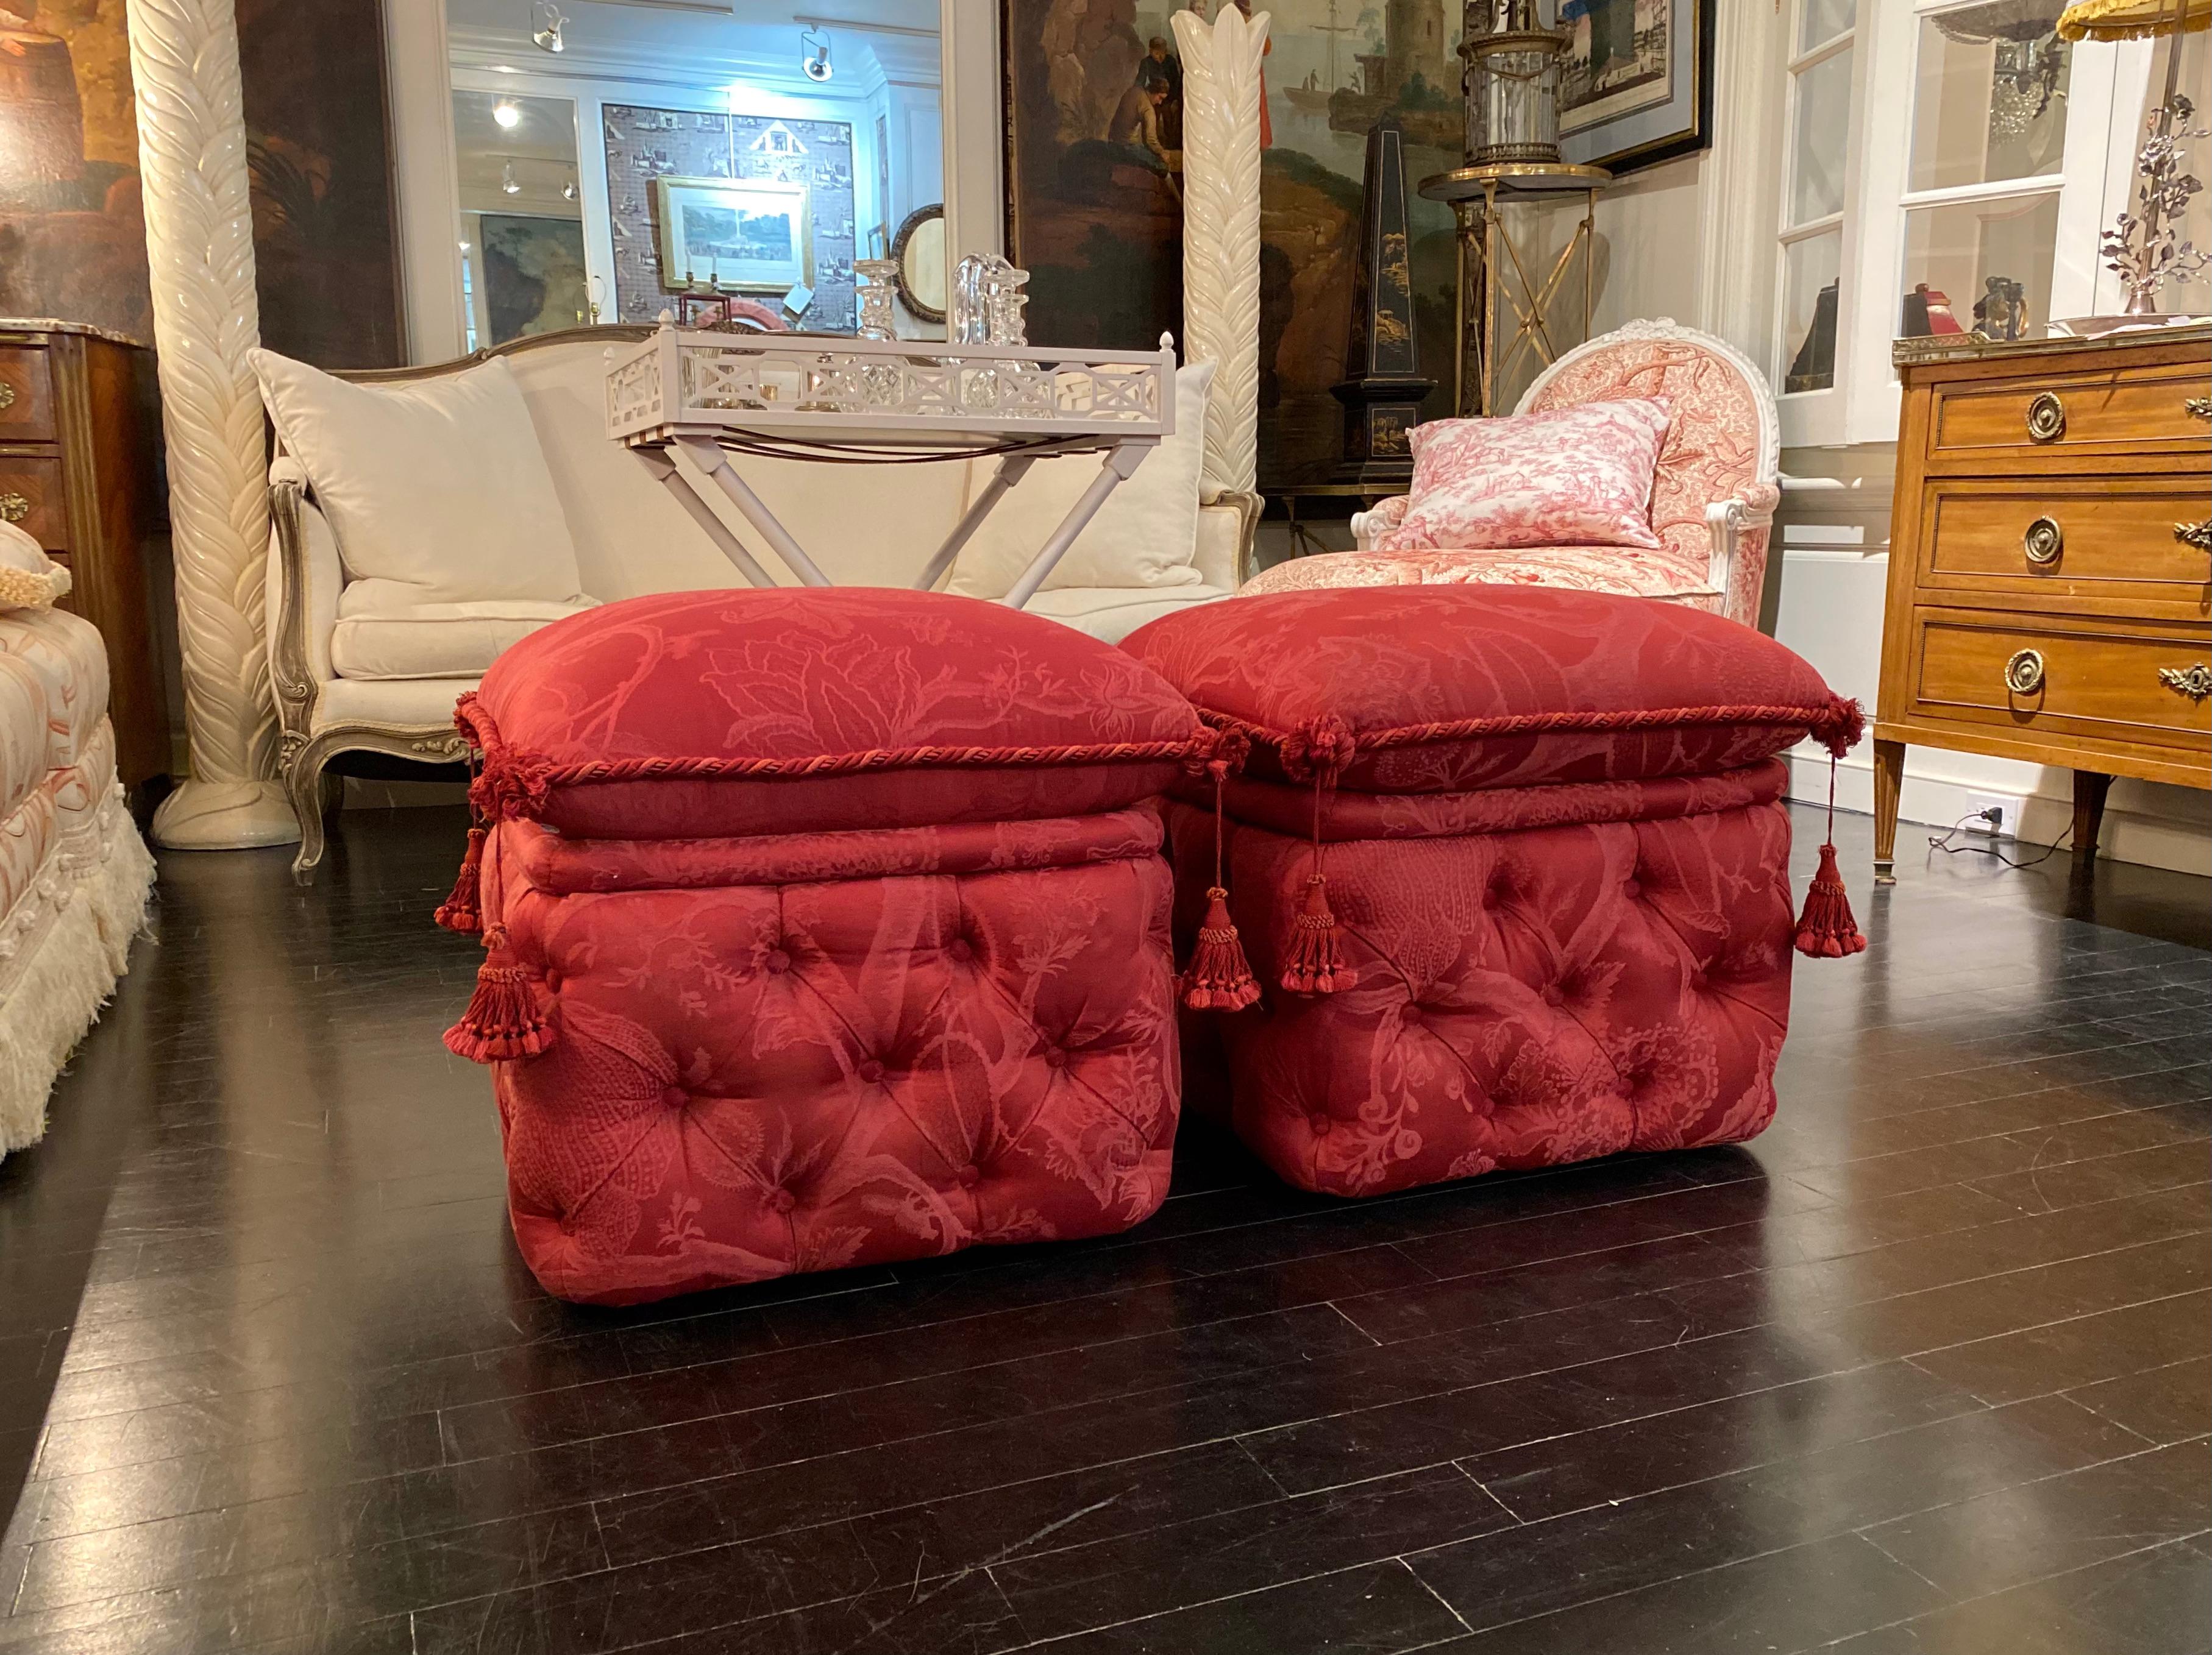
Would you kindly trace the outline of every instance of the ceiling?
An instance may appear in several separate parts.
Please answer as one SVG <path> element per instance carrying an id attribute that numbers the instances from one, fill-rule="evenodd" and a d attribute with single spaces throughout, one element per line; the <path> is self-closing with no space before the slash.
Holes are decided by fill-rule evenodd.
<path id="1" fill-rule="evenodd" d="M 938 0 L 557 0 L 565 18 L 565 52 L 557 58 L 532 45 L 533 0 L 447 0 L 448 28 L 454 47 L 477 62 L 511 52 L 514 67 L 527 72 L 578 74 L 592 61 L 666 76 L 727 70 L 747 64 L 762 64 L 805 86 L 798 71 L 802 18 L 811 19 L 829 36 L 838 81 L 862 91 L 881 76 L 897 80 L 936 80 Z M 835 84 L 823 89 L 834 94 L 846 88 Z"/>

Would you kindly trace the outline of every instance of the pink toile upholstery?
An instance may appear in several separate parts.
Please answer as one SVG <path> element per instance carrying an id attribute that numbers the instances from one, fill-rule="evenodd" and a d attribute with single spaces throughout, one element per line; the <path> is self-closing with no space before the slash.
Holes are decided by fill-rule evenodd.
<path id="1" fill-rule="evenodd" d="M 611 1304 L 775 1276 L 1127 1228 L 1164 1198 L 1180 1090 L 1158 791 L 1212 743 L 1182 698 L 1138 662 L 1076 631 L 991 603 L 940 595 L 855 588 L 675 594 L 606 606 L 546 628 L 502 656 L 463 714 L 486 760 L 476 795 L 495 823 L 449 907 L 482 927 L 488 949 L 477 997 L 447 1044 L 495 1064 L 514 1228 L 526 1262 L 551 1293 Z"/>
<path id="2" fill-rule="evenodd" d="M 1233 1130 L 1283 1178 L 1306 1189 L 1349 1196 L 1613 1153 L 1735 1142 L 1758 1133 L 1775 1109 L 1772 1074 L 1786 1028 L 1793 930 L 1783 751 L 1809 733 L 1847 745 L 1860 721 L 1801 659 L 1759 634 L 1686 607 L 1534 587 L 1442 587 L 1413 614 L 1395 591 L 1304 592 L 1246 599 L 1153 623 L 1124 645 L 1188 694 L 1207 722 L 1249 739 L 1249 759 L 1222 790 L 1228 907 L 1265 998 L 1250 1010 L 1186 1015 L 1186 1050 L 1224 1058 Z M 1179 943 L 1188 950 L 1202 921 L 1216 855 L 1212 789 L 1183 783 L 1170 814 Z M 1343 967 L 1328 992 L 1296 992 L 1285 983 L 1318 862 Z"/>
<path id="3" fill-rule="evenodd" d="M 1515 412 L 1535 415 L 1601 401 L 1643 397 L 1665 400 L 1672 415 L 1654 480 L 1650 518 L 1661 549 L 1613 546 L 1431 549 L 1394 552 L 1374 549 L 1405 518 L 1406 497 L 1396 497 L 1354 521 L 1362 549 L 1279 563 L 1242 590 L 1249 594 L 1359 587 L 1500 583 L 1553 586 L 1670 599 L 1756 625 L 1767 562 L 1771 514 L 1778 501 L 1778 424 L 1771 394 L 1756 367 L 1722 340 L 1662 320 L 1632 324 L 1571 351 L 1535 381 Z"/>

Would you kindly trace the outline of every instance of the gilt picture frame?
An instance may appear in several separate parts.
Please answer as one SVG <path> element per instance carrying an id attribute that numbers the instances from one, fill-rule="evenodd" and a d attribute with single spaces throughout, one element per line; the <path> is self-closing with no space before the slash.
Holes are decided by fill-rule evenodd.
<path id="1" fill-rule="evenodd" d="M 1717 0 L 1561 0 L 1556 15 L 1571 39 L 1560 67 L 1560 152 L 1571 162 L 1605 167 L 1617 177 L 1709 148 L 1712 136 L 1712 69 Z"/>
<path id="2" fill-rule="evenodd" d="M 809 187 L 804 183 L 744 178 L 664 176 L 653 179 L 654 219 L 663 287 L 671 293 L 686 290 L 777 294 L 815 283 Z"/>

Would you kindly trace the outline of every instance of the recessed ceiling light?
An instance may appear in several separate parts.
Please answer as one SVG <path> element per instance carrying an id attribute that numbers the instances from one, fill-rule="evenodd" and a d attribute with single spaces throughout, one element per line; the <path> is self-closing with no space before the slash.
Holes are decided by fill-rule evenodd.
<path id="1" fill-rule="evenodd" d="M 519 107 L 510 101 L 503 100 L 495 105 L 492 113 L 497 125 L 505 130 L 514 130 L 521 124 L 522 114 Z"/>

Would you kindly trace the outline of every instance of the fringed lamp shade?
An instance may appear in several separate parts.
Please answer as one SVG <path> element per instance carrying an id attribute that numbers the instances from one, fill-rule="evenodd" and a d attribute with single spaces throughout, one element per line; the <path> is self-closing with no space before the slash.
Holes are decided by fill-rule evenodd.
<path id="1" fill-rule="evenodd" d="M 2140 38 L 2203 30 L 2212 25 L 2212 0 L 2080 0 L 2061 14 L 2057 27 L 2061 37 L 2073 41 L 2086 39 L 2106 40 Z"/>
<path id="2" fill-rule="evenodd" d="M 84 170 L 82 114 L 68 45 L 54 36 L 21 27 L 0 27 L 0 194 L 16 195 L 76 180 Z"/>

